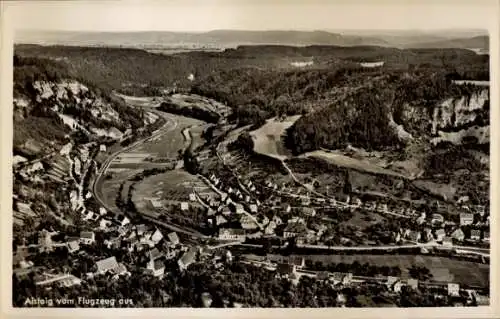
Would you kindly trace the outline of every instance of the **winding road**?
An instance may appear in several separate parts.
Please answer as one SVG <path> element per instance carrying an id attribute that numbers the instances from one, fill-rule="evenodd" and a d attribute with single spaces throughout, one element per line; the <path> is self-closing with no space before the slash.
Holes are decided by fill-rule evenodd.
<path id="1" fill-rule="evenodd" d="M 102 184 L 102 180 L 113 160 L 123 153 L 131 150 L 139 146 L 146 141 L 159 137 L 176 129 L 178 124 L 174 116 L 170 116 L 169 114 L 150 108 L 143 108 L 165 119 L 166 123 L 155 131 L 152 135 L 134 142 L 130 145 L 111 154 L 102 165 L 98 172 L 96 177 L 94 180 L 91 188 L 95 198 L 99 203 L 103 207 L 107 210 L 113 212 L 117 212 L 107 204 L 101 193 L 99 188 Z M 206 236 L 197 232 L 187 230 L 158 220 L 149 216 L 142 215 L 143 218 L 159 226 L 170 229 L 177 232 L 200 238 L 205 238 Z"/>

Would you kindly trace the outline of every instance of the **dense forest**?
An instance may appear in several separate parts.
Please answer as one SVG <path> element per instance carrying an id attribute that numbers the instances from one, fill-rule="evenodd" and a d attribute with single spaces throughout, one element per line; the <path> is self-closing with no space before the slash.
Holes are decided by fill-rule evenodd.
<path id="1" fill-rule="evenodd" d="M 36 55 L 46 59 L 46 70 L 39 70 L 49 78 L 69 74 L 105 93 L 115 90 L 130 94 L 157 94 L 161 88 L 186 87 L 194 93 L 213 98 L 230 106 L 233 110 L 230 120 L 240 125 L 252 124 L 256 126 L 263 124 L 265 119 L 275 116 L 304 114 L 288 131 L 286 143 L 295 154 L 323 147 L 328 148 L 342 147 L 348 144 L 375 149 L 401 146 L 389 125 L 389 114 L 393 115 L 394 122 L 406 126 L 410 133 L 419 135 L 428 129 L 424 121 L 404 119 L 404 109 L 408 105 L 422 107 L 424 113 L 431 114 L 433 105 L 446 98 L 470 95 L 474 88 L 452 84 L 455 79 L 489 80 L 489 56 L 476 54 L 470 50 L 456 49 L 400 49 L 371 46 L 355 47 L 317 46 L 298 47 L 282 46 L 244 46 L 219 52 L 192 52 L 169 55 L 155 54 L 136 49 L 19 45 L 16 49 L 17 59 Z M 315 65 L 305 68 L 290 67 L 290 60 L 311 59 Z M 362 68 L 358 62 L 385 61 L 384 66 L 376 68 Z M 30 83 L 31 77 L 18 74 L 16 83 Z M 127 121 L 133 121 L 134 116 L 123 112 L 123 116 L 128 116 Z M 181 112 L 165 104 L 169 111 Z M 188 80 L 189 74 L 194 74 L 195 81 Z M 193 115 L 207 118 L 207 113 Z"/>

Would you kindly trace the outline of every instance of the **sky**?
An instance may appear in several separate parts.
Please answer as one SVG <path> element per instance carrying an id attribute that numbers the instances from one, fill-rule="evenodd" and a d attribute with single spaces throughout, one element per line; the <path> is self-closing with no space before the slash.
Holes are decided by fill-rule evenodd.
<path id="1" fill-rule="evenodd" d="M 282 30 L 286 29 L 301 30 L 367 29 L 385 30 L 390 29 L 414 29 L 425 30 L 461 28 L 488 29 L 495 20 L 495 0 L 349 0 L 301 0 L 183 0 L 140 0 L 90 1 L 79 0 L 75 1 L 7 1 L 3 3 L 14 29 L 43 30 L 98 31 L 205 31 L 219 29 L 260 30 Z"/>

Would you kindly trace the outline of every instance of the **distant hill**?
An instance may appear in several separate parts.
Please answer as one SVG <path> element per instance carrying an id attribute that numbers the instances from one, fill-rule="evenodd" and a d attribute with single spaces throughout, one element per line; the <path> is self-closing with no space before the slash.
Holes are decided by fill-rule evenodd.
<path id="1" fill-rule="evenodd" d="M 413 47 L 424 48 L 468 48 L 488 50 L 489 48 L 489 36 L 476 36 L 469 38 L 461 38 L 446 40 L 428 42 L 418 43 L 412 45 Z"/>
<path id="2" fill-rule="evenodd" d="M 15 43 L 47 44 L 88 45 L 125 46 L 137 47 L 186 46 L 233 47 L 242 44 L 271 44 L 294 45 L 300 46 L 305 45 L 338 45 L 343 46 L 366 45 L 376 45 L 387 46 L 386 42 L 376 38 L 351 35 L 346 36 L 336 33 L 321 31 L 247 31 L 225 30 L 215 30 L 210 32 L 200 33 L 174 32 L 76 32 L 59 32 L 21 31 L 16 34 Z"/>
<path id="3" fill-rule="evenodd" d="M 101 46 L 135 47 L 152 49 L 166 47 L 201 48 L 222 48 L 235 47 L 241 45 L 290 45 L 297 46 L 320 45 L 351 46 L 362 46 L 367 45 L 376 46 L 406 48 L 473 48 L 488 49 L 488 36 L 483 33 L 475 32 L 413 31 L 391 31 L 360 31 L 354 30 L 338 32 L 322 31 L 285 31 L 281 30 L 259 31 L 235 30 L 215 30 L 201 33 L 185 32 L 152 31 L 136 32 L 84 32 L 62 31 L 24 31 L 16 32 L 15 43 L 22 43 L 56 45 Z"/>

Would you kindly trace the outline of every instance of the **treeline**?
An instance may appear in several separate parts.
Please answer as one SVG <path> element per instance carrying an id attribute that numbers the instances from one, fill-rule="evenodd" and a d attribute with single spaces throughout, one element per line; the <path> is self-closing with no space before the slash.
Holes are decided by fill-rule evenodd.
<path id="1" fill-rule="evenodd" d="M 325 263 L 321 261 L 312 262 L 311 260 L 306 260 L 305 264 L 307 269 L 317 271 L 340 272 L 345 273 L 349 272 L 356 276 L 366 276 L 375 277 L 376 275 L 391 276 L 401 276 L 402 270 L 397 266 L 384 266 L 372 265 L 368 263 L 364 263 L 362 264 L 357 261 L 349 264 L 347 263 Z"/>

